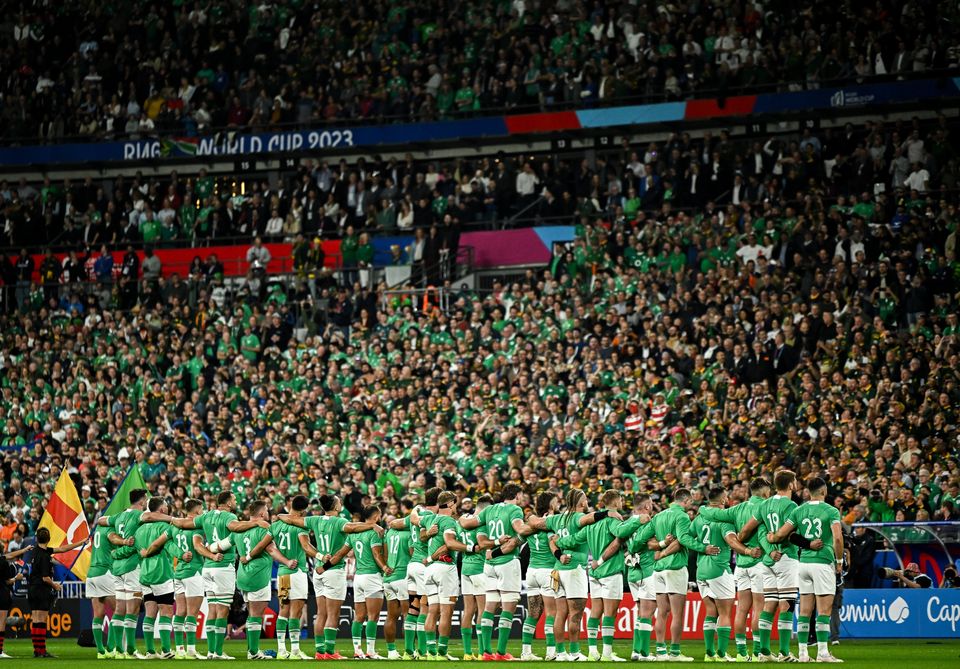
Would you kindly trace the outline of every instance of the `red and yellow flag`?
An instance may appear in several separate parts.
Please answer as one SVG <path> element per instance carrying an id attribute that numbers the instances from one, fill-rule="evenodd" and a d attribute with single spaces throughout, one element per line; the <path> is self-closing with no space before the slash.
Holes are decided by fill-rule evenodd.
<path id="1" fill-rule="evenodd" d="M 47 527 L 51 536 L 50 546 L 58 548 L 64 545 L 88 539 L 90 535 L 89 527 L 75 486 L 66 469 L 61 474 L 42 517 L 38 527 Z M 69 569 L 81 580 L 85 580 L 90 564 L 90 544 L 52 557 Z"/>

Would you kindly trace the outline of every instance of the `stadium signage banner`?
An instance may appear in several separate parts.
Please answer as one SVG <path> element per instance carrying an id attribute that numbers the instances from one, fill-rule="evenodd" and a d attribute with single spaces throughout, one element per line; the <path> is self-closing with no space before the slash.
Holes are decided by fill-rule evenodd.
<path id="1" fill-rule="evenodd" d="M 840 612 L 840 624 L 841 636 L 845 638 L 957 638 L 960 633 L 960 589 L 878 589 L 846 590 Z"/>
<path id="2" fill-rule="evenodd" d="M 339 149 L 458 140 L 465 141 L 544 133 L 732 117 L 750 117 L 764 114 L 804 112 L 810 110 L 832 110 L 923 101 L 960 95 L 960 79 L 927 79 L 911 81 L 871 84 L 817 90 L 743 96 L 570 111 L 561 111 L 433 122 L 363 126 L 351 128 L 318 128 L 299 131 L 251 134 L 221 133 L 214 137 L 182 138 L 0 148 L 0 165 L 38 165 L 138 161 L 166 158 L 195 158 L 225 156 L 255 157 L 294 152 L 326 152 Z"/>

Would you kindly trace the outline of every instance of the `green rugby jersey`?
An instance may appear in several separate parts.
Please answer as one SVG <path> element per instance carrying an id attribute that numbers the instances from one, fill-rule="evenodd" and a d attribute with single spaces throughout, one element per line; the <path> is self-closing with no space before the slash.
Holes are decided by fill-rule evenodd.
<path id="1" fill-rule="evenodd" d="M 373 554 L 373 548 L 379 546 L 383 546 L 383 539 L 372 529 L 351 536 L 351 548 L 353 549 L 356 567 L 356 575 L 376 574 L 381 573 Z"/>
<path id="2" fill-rule="evenodd" d="M 651 521 L 641 525 L 639 517 L 633 517 L 614 530 L 618 537 L 626 539 L 626 550 L 632 557 L 633 564 L 627 568 L 628 582 L 639 583 L 653 575 L 654 567 L 654 551 L 647 547 L 647 542 L 655 536 L 654 526 Z"/>
<path id="3" fill-rule="evenodd" d="M 391 582 L 406 579 L 407 567 L 411 560 L 410 535 L 409 530 L 398 530 L 390 529 L 384 537 L 387 553 L 387 566 L 393 569 L 393 573 L 384 577 L 384 582 Z"/>
<path id="4" fill-rule="evenodd" d="M 613 527 L 621 525 L 621 521 L 615 519 L 608 516 L 597 522 L 579 529 L 575 534 L 557 539 L 557 545 L 559 549 L 576 548 L 585 544 L 590 554 L 594 560 L 599 559 L 607 548 L 617 538 L 613 533 Z M 623 572 L 625 567 L 624 557 L 622 551 L 618 551 L 615 555 L 595 569 L 590 569 L 590 575 L 596 578 L 602 578 Z"/>
<path id="5" fill-rule="evenodd" d="M 459 539 L 459 526 L 458 522 L 449 516 L 434 514 L 429 519 L 423 528 L 428 530 L 435 524 L 438 528 L 437 533 L 429 539 L 427 550 L 427 555 L 432 556 L 440 547 L 445 545 L 444 537 L 445 533 L 452 531 Z M 458 551 L 448 550 L 448 555 L 456 562 Z"/>
<path id="6" fill-rule="evenodd" d="M 232 533 L 227 526 L 238 519 L 237 515 L 228 511 L 212 510 L 205 512 L 194 519 L 195 526 L 203 531 L 206 545 L 231 537 Z M 236 546 L 232 545 L 224 552 L 221 562 L 209 561 L 204 565 L 209 568 L 234 568 L 237 557 Z"/>
<path id="7" fill-rule="evenodd" d="M 694 538 L 690 533 L 690 520 L 686 512 L 680 504 L 672 503 L 669 507 L 658 513 L 652 518 L 651 522 L 654 526 L 655 536 L 661 541 L 668 535 L 673 535 L 683 546 L 675 553 L 656 561 L 654 565 L 654 571 L 674 570 L 687 567 L 688 561 L 688 550 L 697 550 L 698 547 Z"/>
<path id="8" fill-rule="evenodd" d="M 417 511 L 421 525 L 416 526 L 411 523 L 409 515 L 405 520 L 405 526 L 410 532 L 410 539 L 413 550 L 412 561 L 422 562 L 428 556 L 427 547 L 427 541 L 420 541 L 420 529 L 428 529 L 427 521 L 436 513 L 425 509 L 418 508 Z"/>
<path id="9" fill-rule="evenodd" d="M 175 529 L 174 536 L 174 540 L 180 553 L 191 551 L 193 555 L 190 562 L 184 562 L 182 559 L 177 561 L 174 571 L 174 578 L 178 580 L 183 580 L 195 575 L 202 570 L 204 563 L 204 559 L 194 548 L 193 537 L 196 535 L 202 535 L 202 531 L 194 529 Z"/>
<path id="10" fill-rule="evenodd" d="M 763 563 L 768 566 L 772 566 L 775 562 L 770 556 L 773 550 L 779 550 L 785 555 L 794 559 L 798 558 L 799 551 L 798 547 L 787 541 L 775 546 L 766 541 L 766 533 L 771 532 L 776 533 L 779 529 L 791 516 L 798 505 L 789 497 L 775 495 L 765 500 L 755 509 L 753 517 L 759 522 L 756 532 L 760 545 L 764 550 Z"/>
<path id="11" fill-rule="evenodd" d="M 576 535 L 580 528 L 579 523 L 584 514 L 576 512 L 558 514 L 547 517 L 546 524 L 549 531 L 556 536 L 558 541 L 566 537 Z M 588 561 L 585 542 L 581 541 L 564 552 L 572 558 L 569 563 L 565 564 L 555 559 L 554 568 L 558 570 L 572 570 L 578 568 L 586 568 Z"/>
<path id="12" fill-rule="evenodd" d="M 307 530 L 278 520 L 271 523 L 269 531 L 279 552 L 288 559 L 297 561 L 297 569 L 291 569 L 282 564 L 278 565 L 278 575 L 287 575 L 297 572 L 307 572 L 307 558 L 299 539 L 301 535 L 309 534 Z"/>
<path id="13" fill-rule="evenodd" d="M 176 542 L 172 540 L 175 530 L 173 526 L 165 522 L 155 522 L 141 524 L 135 534 L 135 543 L 136 555 L 140 565 L 140 582 L 144 585 L 150 586 L 168 582 L 174 578 L 173 559 L 181 557 Z M 166 536 L 167 540 L 162 549 L 155 554 L 142 559 L 139 555 L 139 551 L 147 548 L 162 536 Z"/>
<path id="14" fill-rule="evenodd" d="M 88 571 L 87 578 L 97 577 L 109 573 L 113 563 L 112 552 L 113 545 L 109 541 L 108 536 L 113 530 L 109 525 L 105 526 L 97 525 L 94 530 L 92 541 L 91 561 Z"/>
<path id="15" fill-rule="evenodd" d="M 467 576 L 472 575 L 483 574 L 485 563 L 485 551 L 481 551 L 476 553 L 467 553 L 462 556 L 462 574 Z M 465 543 L 471 551 L 473 546 L 478 544 L 478 537 L 486 538 L 486 530 L 484 525 L 470 530 L 461 530 L 459 539 Z M 518 548 L 516 552 L 520 552 Z"/>
<path id="16" fill-rule="evenodd" d="M 723 522 L 732 524 L 738 531 L 745 526 L 749 519 L 753 517 L 759 507 L 763 503 L 764 498 L 754 495 L 746 501 L 725 509 L 720 509 L 713 507 L 703 507 L 700 512 L 704 515 L 705 520 L 712 522 Z M 760 559 L 747 555 L 738 554 L 736 560 L 737 567 L 748 568 L 760 563 Z M 749 548 L 760 547 L 761 545 L 758 533 L 754 533 L 745 544 Z"/>
<path id="17" fill-rule="evenodd" d="M 350 522 L 341 516 L 322 516 L 308 516 L 304 518 L 305 527 L 314 534 L 317 549 L 321 555 L 332 555 L 341 549 L 346 541 L 346 536 L 342 529 Z M 337 564 L 332 566 L 328 571 L 344 568 L 344 561 L 342 560 Z"/>
<path id="18" fill-rule="evenodd" d="M 134 509 L 128 509 L 109 518 L 109 527 L 124 540 L 134 536 L 141 523 L 141 518 L 145 511 Z M 134 551 L 126 550 L 121 546 L 114 546 L 113 563 L 110 571 L 116 576 L 121 576 L 135 570 L 139 564 L 139 555 Z"/>
<path id="19" fill-rule="evenodd" d="M 478 516 L 481 524 L 486 526 L 487 535 L 491 540 L 496 541 L 505 538 L 516 538 L 518 535 L 512 524 L 517 520 L 523 520 L 523 513 L 520 507 L 514 504 L 498 503 L 484 508 Z M 519 550 L 514 550 L 507 554 L 492 559 L 488 562 L 494 566 L 509 563 L 519 558 Z"/>
<path id="20" fill-rule="evenodd" d="M 237 588 L 242 592 L 255 592 L 269 585 L 271 580 L 273 559 L 265 549 L 247 564 L 241 562 L 237 572 Z M 269 531 L 261 527 L 254 527 L 241 533 L 233 534 L 233 542 L 237 547 L 241 555 L 247 555 L 255 548 L 262 539 L 268 535 Z"/>
<path id="21" fill-rule="evenodd" d="M 841 521 L 840 513 L 836 508 L 824 501 L 815 500 L 806 502 L 795 509 L 790 516 L 789 521 L 803 537 L 811 541 L 818 539 L 823 540 L 823 546 L 819 550 L 805 549 L 800 552 L 799 562 L 807 564 L 827 564 L 834 565 L 838 558 L 834 552 L 831 528 L 834 524 L 840 525 Z"/>
<path id="22" fill-rule="evenodd" d="M 702 513 L 698 515 L 691 524 L 690 530 L 699 545 L 697 561 L 697 579 L 704 580 L 717 578 L 723 574 L 731 572 L 730 564 L 731 550 L 726 541 L 727 535 L 732 534 L 736 535 L 737 531 L 732 524 L 707 521 Z M 711 545 L 716 546 L 720 549 L 720 553 L 714 557 L 705 553 L 706 548 Z"/>
<path id="23" fill-rule="evenodd" d="M 549 537 L 553 535 L 553 532 L 547 531 L 537 531 L 527 537 L 526 541 L 529 551 L 529 569 L 553 569 L 556 563 L 556 559 L 551 551 L 550 546 Z"/>

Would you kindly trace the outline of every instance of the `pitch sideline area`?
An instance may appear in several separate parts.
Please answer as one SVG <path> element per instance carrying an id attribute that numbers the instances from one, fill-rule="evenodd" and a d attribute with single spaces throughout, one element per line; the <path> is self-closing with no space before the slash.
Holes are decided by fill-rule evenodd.
<path id="1" fill-rule="evenodd" d="M 960 664 L 960 639 L 954 640 L 891 640 L 845 641 L 831 648 L 836 656 L 843 659 L 845 668 L 905 667 L 939 669 Z M 127 661 L 104 660 L 97 663 L 96 649 L 79 647 L 74 640 L 48 640 L 48 650 L 58 658 L 51 663 L 34 660 L 29 639 L 8 640 L 4 648 L 14 659 L 0 662 L 1 666 L 17 667 L 36 666 L 46 664 L 62 666 L 68 661 L 73 669 L 84 669 L 104 665 L 118 669 L 169 664 L 175 667 L 181 663 L 175 660 Z M 210 666 L 227 666 L 232 667 L 263 666 L 265 661 L 246 661 L 246 643 L 242 640 L 226 641 L 225 651 L 238 659 L 232 662 L 211 661 Z M 346 660 L 350 665 L 366 665 L 377 664 L 404 669 L 422 664 L 419 662 Z M 702 663 L 704 653 L 702 643 L 688 641 L 683 643 L 682 650 L 696 659 L 697 663 Z M 621 656 L 630 657 L 629 642 L 617 642 L 616 650 Z M 462 656 L 461 643 L 451 640 L 451 654 Z M 273 660 L 265 664 L 279 663 L 285 666 L 311 663 Z M 524 666 L 555 666 L 553 662 L 518 663 Z M 518 657 L 520 646 L 519 641 L 510 645 L 509 651 Z M 275 648 L 274 639 L 264 641 L 264 649 Z"/>

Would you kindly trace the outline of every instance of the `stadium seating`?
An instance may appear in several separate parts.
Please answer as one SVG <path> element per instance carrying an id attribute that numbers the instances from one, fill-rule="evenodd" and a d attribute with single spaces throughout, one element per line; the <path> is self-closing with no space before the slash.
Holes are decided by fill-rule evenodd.
<path id="1" fill-rule="evenodd" d="M 0 84 L 2 140 L 23 143 L 208 134 L 221 129 L 301 127 L 345 120 L 425 120 L 475 114 L 479 111 L 607 104 L 615 100 L 673 101 L 704 93 L 815 88 L 826 83 L 894 79 L 956 66 L 956 37 L 938 13 L 941 3 L 880 1 L 851 16 L 852 6 L 830 2 L 747 2 L 717 7 L 711 14 L 692 3 L 590 3 L 567 1 L 475 2 L 463 17 L 457 4 L 446 0 L 391 3 L 389 10 L 370 0 L 352 3 L 356 10 L 343 14 L 341 2 L 281 0 L 275 2 L 135 3 L 65 3 L 8 14 L 0 28 L 6 48 L 0 56 L 0 69 L 11 74 Z"/>

